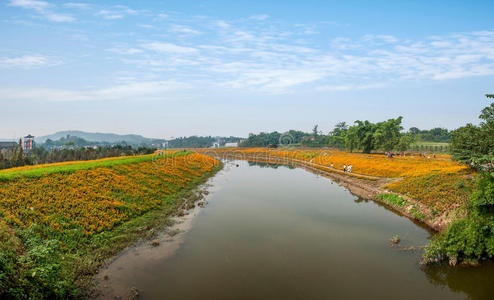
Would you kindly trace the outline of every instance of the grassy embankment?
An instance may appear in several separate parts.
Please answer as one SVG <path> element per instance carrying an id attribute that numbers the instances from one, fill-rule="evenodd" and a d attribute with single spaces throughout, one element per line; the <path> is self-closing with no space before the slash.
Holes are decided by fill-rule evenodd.
<path id="1" fill-rule="evenodd" d="M 168 222 L 166 217 L 192 204 L 183 201 L 194 201 L 192 189 L 220 168 L 217 161 L 199 154 L 187 152 L 173 152 L 157 157 L 152 155 L 106 159 L 83 162 L 74 162 L 12 169 L 0 171 L 0 298 L 24 299 L 29 298 L 61 299 L 83 297 L 92 276 L 104 261 L 138 239 L 152 236 L 156 229 Z"/>
<path id="2" fill-rule="evenodd" d="M 245 148 L 235 149 L 217 149 L 204 151 L 213 151 L 221 155 L 227 155 L 256 160 L 257 159 L 265 160 L 270 157 L 287 161 L 301 161 L 311 165 L 318 164 L 320 170 L 351 176 L 362 183 L 377 186 L 384 194 L 393 193 L 399 196 L 404 201 L 385 201 L 392 198 L 376 198 L 376 200 L 383 202 L 410 217 L 428 224 L 437 229 L 444 229 L 454 218 L 465 214 L 471 194 L 476 182 L 476 173 L 466 166 L 452 161 L 449 155 L 437 155 L 433 157 L 410 156 L 389 158 L 383 155 L 373 154 L 352 153 L 330 150 Z M 343 165 L 353 165 L 353 174 L 342 172 Z M 374 177 L 371 182 L 361 175 Z"/>

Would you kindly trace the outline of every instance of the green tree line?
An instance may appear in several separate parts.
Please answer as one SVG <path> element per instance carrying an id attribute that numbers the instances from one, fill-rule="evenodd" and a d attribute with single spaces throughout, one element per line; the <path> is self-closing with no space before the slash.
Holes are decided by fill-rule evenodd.
<path id="1" fill-rule="evenodd" d="M 451 151 L 453 158 L 470 166 L 479 172 L 476 188 L 466 209 L 466 217 L 458 219 L 450 225 L 447 231 L 436 236 L 426 250 L 425 257 L 425 262 L 433 262 L 445 260 L 449 260 L 450 264 L 463 263 L 475 264 L 484 260 L 494 258 L 494 103 L 492 103 L 483 109 L 479 117 L 481 121 L 479 125 L 468 124 L 455 130 L 452 134 Z M 493 95 L 487 98 L 494 98 Z"/>
<path id="2" fill-rule="evenodd" d="M 155 153 L 156 148 L 142 147 L 134 148 L 130 146 L 121 145 L 100 147 L 82 148 L 47 149 L 41 146 L 33 149 L 25 153 L 19 143 L 19 146 L 5 151 L 0 151 L 0 169 L 3 169 L 29 165 L 70 161 L 85 160 L 89 160 L 112 157 L 138 155 Z"/>

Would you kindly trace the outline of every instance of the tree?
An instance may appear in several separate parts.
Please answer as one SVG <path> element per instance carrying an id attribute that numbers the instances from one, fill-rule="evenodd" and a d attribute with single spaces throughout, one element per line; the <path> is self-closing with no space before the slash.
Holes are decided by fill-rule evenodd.
<path id="1" fill-rule="evenodd" d="M 409 133 L 415 135 L 419 134 L 421 132 L 419 128 L 415 127 L 411 127 L 409 130 Z"/>
<path id="2" fill-rule="evenodd" d="M 401 123 L 403 118 L 401 116 L 395 119 L 390 119 L 384 122 L 378 123 L 375 131 L 373 135 L 374 141 L 373 140 L 374 145 L 373 145 L 375 149 L 382 149 L 386 151 L 390 151 L 394 150 L 400 141 L 401 135 L 400 131 L 402 130 Z"/>
<path id="3" fill-rule="evenodd" d="M 341 123 L 337 123 L 332 131 L 330 131 L 326 139 L 326 144 L 331 147 L 335 147 L 341 149 L 345 147 L 345 137 L 347 133 L 349 127 L 348 126 L 345 122 L 339 122 Z"/>
<path id="4" fill-rule="evenodd" d="M 331 136 L 343 136 L 346 132 L 348 129 L 348 125 L 345 123 L 347 122 L 340 122 L 336 124 L 334 128 L 329 134 Z"/>
<path id="5" fill-rule="evenodd" d="M 352 151 L 355 149 L 359 149 L 366 153 L 370 153 L 374 148 L 374 134 L 376 129 L 376 125 L 368 121 L 364 121 L 356 120 L 354 125 L 349 128 L 348 133 L 346 137 L 345 144 L 350 151 Z"/>
<path id="6" fill-rule="evenodd" d="M 470 165 L 474 168 L 481 170 L 494 169 L 494 102 L 490 105 L 483 109 L 479 117 L 482 120 L 479 126 L 469 124 L 454 131 L 451 146 L 451 151 L 454 158 Z"/>
<path id="7" fill-rule="evenodd" d="M 399 139 L 399 141 L 395 149 L 401 152 L 407 151 L 410 147 L 410 146 L 415 140 L 415 136 L 409 133 L 407 134 L 403 134 Z"/>
<path id="8" fill-rule="evenodd" d="M 312 131 L 314 138 L 317 138 L 319 132 L 318 131 L 318 126 L 317 124 L 313 127 Z"/>

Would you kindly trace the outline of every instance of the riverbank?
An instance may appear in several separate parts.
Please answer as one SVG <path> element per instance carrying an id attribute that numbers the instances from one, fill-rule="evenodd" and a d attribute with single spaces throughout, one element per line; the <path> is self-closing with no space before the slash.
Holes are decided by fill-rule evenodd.
<path id="1" fill-rule="evenodd" d="M 465 215 L 470 195 L 475 184 L 475 173 L 466 166 L 451 161 L 448 155 L 438 155 L 434 157 L 408 156 L 389 158 L 383 155 L 351 153 L 338 151 L 316 149 L 312 150 L 251 148 L 238 148 L 234 149 L 214 149 L 196 150 L 207 155 L 229 159 L 240 159 L 252 161 L 295 165 L 329 178 L 335 181 L 346 188 L 355 195 L 364 199 L 376 201 L 387 206 L 396 212 L 416 221 L 421 222 L 436 232 L 442 232 L 455 220 Z M 352 164 L 354 172 L 350 173 L 342 171 L 344 165 Z"/>
<path id="2" fill-rule="evenodd" d="M 130 245 L 116 255 L 107 259 L 103 265 L 99 268 L 98 272 L 94 277 L 90 295 L 92 299 L 135 299 L 139 294 L 139 289 L 133 285 L 129 285 L 125 280 L 134 270 L 141 269 L 148 265 L 152 265 L 159 261 L 163 261 L 169 258 L 177 252 L 182 245 L 186 234 L 192 227 L 194 220 L 201 211 L 208 204 L 208 197 L 211 191 L 211 185 L 208 183 L 213 180 L 214 176 L 206 178 L 204 183 L 200 184 L 186 193 L 183 198 L 184 202 L 183 208 L 170 215 L 165 215 L 165 218 L 160 218 L 164 223 L 157 226 L 153 226 L 153 233 L 142 238 L 136 243 Z"/>
<path id="3" fill-rule="evenodd" d="M 405 299 L 484 299 L 480 295 L 492 295 L 492 285 L 488 285 L 494 269 L 488 266 L 477 268 L 452 268 L 446 265 L 427 267 L 420 265 L 422 246 L 429 242 L 431 231 L 391 211 L 383 205 L 357 198 L 345 188 L 323 177 L 297 167 L 286 167 L 281 165 L 243 161 L 227 161 L 224 169 L 208 182 L 207 204 L 193 219 L 193 226 L 183 235 L 170 236 L 166 231 L 150 241 L 124 251 L 110 265 L 111 273 L 104 269 L 98 274 L 111 293 L 102 295 L 101 299 L 112 299 L 115 294 L 123 299 L 138 294 L 139 299 L 276 299 L 361 298 L 384 299 L 391 294 L 403 294 Z M 401 240 L 397 246 L 388 240 L 397 234 Z M 181 243 L 176 251 L 174 243 Z M 157 239 L 160 245 L 152 246 Z"/>
<path id="4" fill-rule="evenodd" d="M 169 217 L 180 213 L 185 209 L 192 207 L 198 198 L 193 189 L 216 173 L 222 167 L 217 160 L 201 155 L 188 152 L 175 152 L 142 161 L 71 171 L 33 177 L 16 177 L 0 183 L 0 250 L 1 260 L 0 293 L 1 297 L 51 299 L 85 297 L 91 288 L 92 277 L 107 260 L 138 240 L 152 237 L 161 229 L 170 223 Z"/>

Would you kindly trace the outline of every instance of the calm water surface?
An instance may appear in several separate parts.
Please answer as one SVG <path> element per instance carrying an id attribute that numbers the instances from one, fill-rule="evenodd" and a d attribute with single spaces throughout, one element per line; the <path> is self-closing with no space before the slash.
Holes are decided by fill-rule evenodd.
<path id="1" fill-rule="evenodd" d="M 373 202 L 362 201 L 331 181 L 301 169 L 293 169 L 282 166 L 255 165 L 240 161 L 238 167 L 230 164 L 212 180 L 213 187 L 208 198 L 209 204 L 195 217 L 179 248 L 171 255 L 149 259 L 145 254 L 125 253 L 118 260 L 132 262 L 112 271 L 121 285 L 138 288 L 140 299 L 494 299 L 494 265 L 488 265 L 478 268 L 454 268 L 444 267 L 424 268 L 419 265 L 421 251 L 405 251 L 402 247 L 426 245 L 430 234 L 427 230 Z M 390 246 L 389 238 L 398 234 L 402 240 L 400 246 Z"/>

